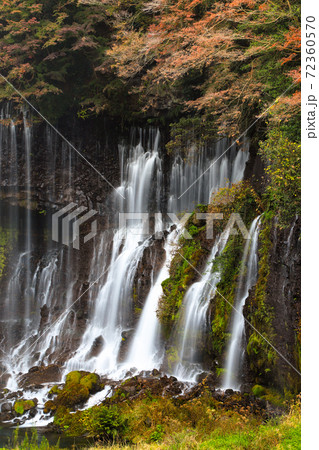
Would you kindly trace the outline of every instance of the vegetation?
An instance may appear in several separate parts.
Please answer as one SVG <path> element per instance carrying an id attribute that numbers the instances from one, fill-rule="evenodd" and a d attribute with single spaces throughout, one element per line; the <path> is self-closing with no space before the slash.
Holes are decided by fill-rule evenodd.
<path id="1" fill-rule="evenodd" d="M 4 0 L 0 5 L 0 72 L 50 120 L 55 122 L 69 114 L 76 114 L 81 121 L 103 116 L 122 126 L 140 123 L 160 125 L 165 131 L 167 154 L 180 154 L 185 158 L 190 148 L 208 145 L 221 137 L 236 138 L 248 129 L 248 138 L 254 130 L 254 142 L 259 142 L 256 149 L 264 165 L 264 181 L 256 186 L 245 181 L 219 191 L 207 206 L 200 206 L 200 211 L 224 213 L 224 220 L 214 222 L 215 235 L 222 232 L 232 213 L 237 212 L 248 226 L 257 215 L 263 213 L 259 244 L 259 266 L 257 283 L 250 295 L 247 318 L 269 342 L 274 340 L 273 313 L 266 300 L 270 269 L 271 227 L 287 228 L 300 210 L 300 5 L 298 0 L 228 0 L 223 2 L 208 0 L 105 0 L 101 1 L 69 0 Z M 300 405 L 298 400 L 285 416 L 266 422 L 249 409 L 229 408 L 226 412 L 212 396 L 207 395 L 182 403 L 166 398 L 148 396 L 132 401 L 126 400 L 125 393 L 122 401 L 115 405 L 107 403 L 74 413 L 75 407 L 84 404 L 91 394 L 103 388 L 98 375 L 74 370 L 68 375 L 63 388 L 56 386 L 51 389 L 43 413 L 54 415 L 55 426 L 69 436 L 89 434 L 116 448 L 117 442 L 145 448 L 198 449 L 203 448 L 246 449 L 300 448 Z M 211 245 L 206 240 L 206 225 L 193 214 L 185 227 L 192 240 L 181 237 L 169 271 L 169 278 L 163 282 L 163 295 L 160 301 L 158 316 L 168 336 L 176 322 L 185 293 L 206 263 Z M 213 268 L 220 273 L 218 291 L 211 305 L 211 357 L 222 358 L 228 336 L 231 306 L 223 300 L 234 301 L 244 241 L 240 235 L 232 235 Z M 253 395 L 282 407 L 282 397 L 269 387 L 277 356 L 260 334 L 254 331 L 247 336 L 248 365 L 254 378 Z M 0 102 L 10 100 L 20 112 L 23 99 L 1 78 Z M 10 242 L 6 230 L 0 229 L 0 279 L 4 271 Z M 15 437 L 11 448 L 34 449 L 39 447 L 34 436 L 19 443 Z M 17 400 L 13 407 L 19 416 L 34 406 L 32 400 Z M 176 349 L 170 348 L 167 361 L 172 362 L 177 358 Z M 300 335 L 296 340 L 296 353 L 300 350 Z M 44 439 L 39 448 L 48 449 L 49 445 Z M 258 119 L 258 123 L 250 130 L 251 124 Z"/>
<path id="2" fill-rule="evenodd" d="M 36 406 L 33 400 L 16 400 L 14 404 L 14 409 L 17 414 L 20 415 L 24 414 L 27 411 L 35 407 Z"/>
<path id="3" fill-rule="evenodd" d="M 14 241 L 15 237 L 15 233 L 7 229 L 0 227 L 0 280 L 4 272 L 6 266 L 7 256 L 12 246 L 12 242 Z"/>
<path id="4" fill-rule="evenodd" d="M 186 230 L 193 239 L 188 239 L 181 235 L 178 247 L 173 258 L 169 271 L 170 277 L 162 283 L 163 291 L 163 295 L 159 303 L 158 317 L 166 329 L 166 333 L 170 331 L 178 316 L 178 312 L 187 289 L 198 275 L 197 268 L 205 262 L 208 256 L 208 249 L 202 244 L 205 240 L 206 230 L 206 224 L 196 219 L 196 215 L 194 212 L 186 224 Z M 202 206 L 198 208 L 203 212 Z"/>
<path id="5" fill-rule="evenodd" d="M 130 404 L 125 401 L 121 406 L 121 421 L 128 417 L 128 423 L 122 430 L 123 436 L 128 432 L 133 443 L 108 443 L 100 436 L 100 444 L 96 444 L 92 449 L 104 448 L 121 449 L 192 449 L 254 449 L 258 450 L 283 449 L 300 449 L 300 400 L 291 403 L 286 413 L 273 419 L 263 422 L 261 418 L 253 414 L 249 407 L 241 408 L 237 411 L 233 410 L 226 411 L 222 410 L 217 402 L 207 396 L 203 396 L 178 407 L 171 399 L 156 399 L 138 400 Z M 35 432 L 30 439 L 26 437 L 23 441 L 19 443 L 17 434 L 9 448 L 16 448 L 28 450 L 34 450 L 38 448 L 46 450 L 59 448 L 58 446 L 50 447 L 45 439 L 39 447 Z M 118 422 L 120 416 L 116 416 L 113 423 Z M 103 405 L 100 410 L 106 410 Z"/>
<path id="6" fill-rule="evenodd" d="M 9 443 L 7 447 L 2 447 L 1 450 L 15 449 L 24 450 L 57 450 L 60 448 L 58 440 L 57 445 L 50 445 L 48 441 L 45 437 L 42 438 L 40 444 L 37 432 L 34 428 L 31 433 L 31 436 L 25 433 L 23 440 L 19 438 L 19 430 L 17 427 L 14 432 L 13 436 Z"/>
<path id="7" fill-rule="evenodd" d="M 260 144 L 260 153 L 266 164 L 265 172 L 269 179 L 269 183 L 266 190 L 265 197 L 268 202 L 268 208 L 278 215 L 280 226 L 289 226 L 296 215 L 300 215 L 301 187 L 300 177 L 301 175 L 301 145 L 297 142 L 293 142 L 289 140 L 281 129 L 276 128 L 269 131 L 268 139 Z"/>
<path id="8" fill-rule="evenodd" d="M 84 119 L 102 113 L 118 119 L 120 124 L 130 118 L 169 123 L 173 124 L 172 147 L 183 147 L 178 129 L 193 130 L 198 140 L 203 142 L 219 133 L 233 135 L 244 129 L 260 114 L 275 101 L 268 115 L 271 121 L 283 121 L 288 128 L 297 130 L 300 95 L 299 85 L 300 41 L 300 5 L 298 0 L 276 0 L 270 3 L 263 0 L 233 0 L 221 3 L 204 0 L 184 1 L 157 0 L 152 2 L 144 0 L 89 2 L 74 0 L 52 0 L 48 2 L 37 0 L 11 0 L 0 3 L 1 20 L 0 45 L 1 72 L 28 98 L 53 120 L 72 110 Z M 2 98 L 11 98 L 18 102 L 22 101 L 3 80 Z"/>
<path id="9" fill-rule="evenodd" d="M 83 371 L 72 371 L 66 377 L 65 384 L 62 389 L 56 386 L 50 389 L 49 396 L 55 398 L 52 400 L 48 400 L 44 406 L 44 413 L 54 412 L 58 416 L 71 410 L 77 405 L 85 403 L 91 394 L 97 392 L 102 389 L 99 376 L 96 374 Z"/>

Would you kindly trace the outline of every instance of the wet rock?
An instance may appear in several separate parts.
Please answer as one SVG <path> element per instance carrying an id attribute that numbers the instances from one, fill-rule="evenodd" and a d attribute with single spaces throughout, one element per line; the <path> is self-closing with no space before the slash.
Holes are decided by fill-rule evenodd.
<path id="1" fill-rule="evenodd" d="M 57 408 L 57 407 L 54 401 L 50 400 L 45 403 L 43 411 L 44 414 L 54 413 Z"/>
<path id="2" fill-rule="evenodd" d="M 62 373 L 59 365 L 54 364 L 49 365 L 41 367 L 37 367 L 37 370 L 30 371 L 26 374 L 21 375 L 18 380 L 19 387 L 24 389 L 28 388 L 32 385 L 39 384 L 50 382 L 54 383 L 55 382 L 59 382 L 61 378 Z"/>
<path id="3" fill-rule="evenodd" d="M 230 395 L 234 394 L 234 390 L 232 389 L 226 389 L 225 391 L 225 395 Z"/>
<path id="4" fill-rule="evenodd" d="M 12 405 L 8 402 L 6 402 L 1 405 L 1 413 L 6 413 L 11 412 L 12 408 Z"/>
<path id="5" fill-rule="evenodd" d="M 35 417 L 37 413 L 37 409 L 35 408 L 34 408 L 30 410 L 29 413 L 29 419 L 31 419 Z"/>
<path id="6" fill-rule="evenodd" d="M 12 413 L 0 413 L 0 424 L 1 422 L 12 421 L 14 417 L 14 415 Z"/>
<path id="7" fill-rule="evenodd" d="M 251 393 L 252 387 L 253 387 L 252 384 L 247 383 L 243 383 L 245 384 L 242 384 L 240 390 L 242 394 L 248 393 L 247 394 Z"/>
<path id="8" fill-rule="evenodd" d="M 170 377 L 169 378 L 169 382 L 172 383 L 178 381 L 176 377 L 172 376 Z"/>
<path id="9" fill-rule="evenodd" d="M 33 384 L 35 385 L 31 385 L 28 387 L 32 390 L 39 390 L 44 388 L 44 385 L 40 384 Z"/>
<path id="10" fill-rule="evenodd" d="M 199 383 L 203 382 L 206 378 L 207 376 L 207 372 L 203 372 L 197 376 L 196 381 L 198 383 Z"/>
<path id="11" fill-rule="evenodd" d="M 11 393 L 7 394 L 6 398 L 8 399 L 12 399 L 17 398 L 22 395 L 18 393 L 20 392 L 9 392 Z"/>
<path id="12" fill-rule="evenodd" d="M 36 403 L 32 400 L 26 400 L 22 399 L 20 400 L 16 400 L 14 404 L 14 410 L 18 415 L 22 415 L 27 412 L 31 410 L 36 408 L 37 400 L 36 398 Z"/>
<path id="13" fill-rule="evenodd" d="M 40 368 L 39 366 L 34 366 L 30 368 L 28 372 L 28 373 L 32 373 L 37 372 L 41 369 Z"/>
<path id="14" fill-rule="evenodd" d="M 136 392 L 136 386 L 125 386 L 121 388 L 123 389 L 122 390 L 130 395 L 134 395 Z"/>
<path id="15" fill-rule="evenodd" d="M 280 228 L 274 217 L 269 230 L 269 239 L 271 243 L 268 256 L 269 272 L 266 282 L 264 303 L 266 310 L 271 310 L 272 319 L 271 324 L 271 329 L 274 336 L 272 343 L 280 353 L 296 367 L 300 365 L 298 351 L 293 351 L 296 347 L 296 341 L 300 335 L 301 296 L 300 287 L 301 268 L 300 235 L 301 220 L 297 216 L 288 228 Z M 244 369 L 244 380 L 254 384 L 271 385 L 279 390 L 285 390 L 300 391 L 300 376 L 294 369 L 286 364 L 284 358 L 276 358 L 276 363 L 270 366 L 265 356 L 264 360 L 252 350 L 248 356 Z M 250 320 L 257 310 L 257 305 L 252 291 L 246 300 L 244 310 L 244 316 Z M 248 343 L 252 335 L 253 331 L 246 321 L 245 330 Z M 268 367 L 271 371 L 265 371 Z"/>
<path id="16" fill-rule="evenodd" d="M 152 375 L 152 376 L 156 377 L 160 376 L 160 372 L 156 369 L 153 369 L 151 373 Z"/>
<path id="17" fill-rule="evenodd" d="M 165 387 L 164 391 L 164 395 L 167 396 L 167 395 L 172 396 L 176 396 L 182 393 L 183 384 L 182 383 L 177 381 L 173 381 L 172 383 Z"/>
<path id="18" fill-rule="evenodd" d="M 98 336 L 94 341 L 88 355 L 88 359 L 98 356 L 98 355 L 102 349 L 104 344 L 104 340 L 102 336 Z"/>

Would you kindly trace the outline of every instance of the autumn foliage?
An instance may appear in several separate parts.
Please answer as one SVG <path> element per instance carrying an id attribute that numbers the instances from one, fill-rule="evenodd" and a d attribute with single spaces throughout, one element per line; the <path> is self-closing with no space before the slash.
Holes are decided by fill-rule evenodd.
<path id="1" fill-rule="evenodd" d="M 59 106 L 54 112 L 62 114 L 66 103 L 83 116 L 104 113 L 116 115 L 128 120 L 131 116 L 174 121 L 184 117 L 200 116 L 204 121 L 214 120 L 219 133 L 234 135 L 244 128 L 247 122 L 257 117 L 270 107 L 269 120 L 288 121 L 299 112 L 300 96 L 299 88 L 300 74 L 300 5 L 296 0 L 275 0 L 271 2 L 260 0 L 215 1 L 211 0 L 107 0 L 92 2 L 69 0 L 36 1 L 6 0 L 0 4 L 1 21 L 0 42 L 1 72 L 28 97 L 47 105 L 44 98 L 59 99 Z M 17 97 L 3 82 L 2 98 Z"/>

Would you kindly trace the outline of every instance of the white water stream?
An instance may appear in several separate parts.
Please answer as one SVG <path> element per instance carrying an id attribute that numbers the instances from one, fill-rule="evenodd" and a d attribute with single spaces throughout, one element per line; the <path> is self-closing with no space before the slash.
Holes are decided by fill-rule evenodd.
<path id="1" fill-rule="evenodd" d="M 243 344 L 245 332 L 245 321 L 243 313 L 243 309 L 250 290 L 256 282 L 258 269 L 258 239 L 260 223 L 260 217 L 258 217 L 252 222 L 249 233 L 251 237 L 246 242 L 242 259 L 241 267 L 234 307 L 236 308 L 232 311 L 232 319 L 230 332 L 231 334 L 226 360 L 226 368 L 225 377 L 223 381 L 223 389 L 231 388 L 238 390 L 240 387 L 240 370 L 243 362 L 244 352 L 244 346 Z"/>
<path id="2" fill-rule="evenodd" d="M 13 390 L 16 386 L 15 376 L 20 372 L 27 372 L 32 365 L 53 363 L 71 342 L 73 325 L 67 309 L 79 295 L 77 267 L 70 247 L 54 247 L 49 241 L 41 248 L 42 254 L 34 258 L 35 244 L 33 240 L 37 230 L 33 229 L 30 211 L 32 200 L 32 185 L 33 131 L 25 113 L 23 123 L 19 129 L 11 119 L 8 108 L 1 110 L 0 115 L 9 123 L 0 125 L 0 189 L 8 189 L 15 196 L 21 188 L 25 193 L 26 209 L 24 216 L 24 242 L 10 257 L 10 267 L 14 268 L 10 280 L 2 289 L 3 319 L 6 323 L 17 323 L 19 334 L 13 327 L 6 329 L 3 364 L 11 375 L 8 385 Z M 125 375 L 125 371 L 133 367 L 139 370 L 148 370 L 160 367 L 163 355 L 164 345 L 160 337 L 160 325 L 157 319 L 156 312 L 162 292 L 161 284 L 169 275 L 168 271 L 180 230 L 174 230 L 169 233 L 164 243 L 166 253 L 163 265 L 157 274 L 152 273 L 152 284 L 136 327 L 132 330 L 133 295 L 132 291 L 134 278 L 145 249 L 152 244 L 151 233 L 141 221 L 128 221 L 125 228 L 116 231 L 111 240 L 109 234 L 101 232 L 95 241 L 88 284 L 93 283 L 104 272 L 108 271 L 88 293 L 89 314 L 79 342 L 65 365 L 65 372 L 75 369 L 82 369 L 120 377 Z M 150 130 L 147 144 L 143 131 L 137 144 L 119 145 L 121 182 L 117 190 L 125 199 L 114 193 L 112 199 L 115 210 L 124 213 L 168 212 L 177 213 L 193 210 L 197 203 L 208 203 L 211 194 L 220 188 L 242 179 L 249 153 L 247 141 L 239 151 L 234 146 L 225 153 L 228 143 L 225 138 L 209 149 L 190 149 L 190 157 L 186 160 L 176 155 L 167 175 L 163 173 L 163 155 L 160 145 L 160 133 L 156 130 Z M 48 201 L 53 203 L 61 198 L 56 185 L 57 174 L 61 172 L 66 185 L 69 189 L 75 177 L 72 168 L 73 159 L 66 145 L 60 145 L 52 130 L 46 128 L 46 141 L 48 148 L 47 174 L 53 182 L 48 191 Z M 199 281 L 188 290 L 198 297 L 208 299 L 213 293 L 205 291 L 205 285 Z M 127 356 L 123 359 L 119 359 L 124 332 L 132 331 Z M 185 299 L 183 316 L 189 324 L 197 320 L 190 305 L 192 301 Z M 198 302 L 198 327 L 205 323 L 208 302 Z M 181 358 L 180 377 L 192 378 L 191 374 L 181 373 L 187 352 L 191 344 L 185 336 Z M 9 218 L 10 228 L 18 232 L 19 213 L 12 207 Z M 101 344 L 100 352 L 94 356 L 92 349 L 97 341 Z M 43 325 L 42 308 L 48 311 L 47 324 Z M 183 196 L 182 194 L 203 172 L 204 174 Z M 200 366 L 200 359 L 196 360 L 191 357 L 188 362 Z M 211 261 L 203 277 L 210 277 Z M 12 162 L 9 169 L 4 166 L 7 158 Z M 165 175 L 169 182 L 169 186 L 164 186 Z M 19 179 L 24 179 L 22 188 Z"/>

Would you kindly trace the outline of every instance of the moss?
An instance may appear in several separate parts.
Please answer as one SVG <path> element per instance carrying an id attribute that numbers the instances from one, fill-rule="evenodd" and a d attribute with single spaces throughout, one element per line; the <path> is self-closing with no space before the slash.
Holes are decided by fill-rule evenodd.
<path id="1" fill-rule="evenodd" d="M 52 411 L 52 412 L 56 411 L 57 407 L 56 403 L 54 401 L 50 400 L 44 404 L 44 411 L 43 409 L 44 414 L 47 414 Z"/>
<path id="2" fill-rule="evenodd" d="M 35 402 L 32 400 L 16 400 L 14 404 L 14 410 L 17 414 L 21 415 L 28 411 L 36 406 Z"/>
<path id="3" fill-rule="evenodd" d="M 80 385 L 85 387 L 88 389 L 89 393 L 94 393 L 98 391 L 101 387 L 100 378 L 97 374 L 83 371 L 73 371 L 66 375 L 66 382 L 65 387 L 68 387 L 71 383 L 72 385 L 76 384 L 80 384 Z"/>
<path id="4" fill-rule="evenodd" d="M 84 386 L 79 383 L 73 383 L 69 382 L 64 388 L 57 396 L 57 404 L 67 407 L 72 407 L 78 404 L 83 403 L 87 401 L 90 395 L 89 390 L 86 386 Z"/>
<path id="5" fill-rule="evenodd" d="M 264 207 L 260 198 L 248 181 L 243 181 L 232 185 L 230 188 L 223 188 L 219 190 L 208 207 L 208 213 L 223 213 L 223 219 L 214 222 L 214 227 L 217 233 L 221 233 L 225 228 L 232 213 L 236 213 L 239 214 L 246 226 L 252 222 L 256 216 L 257 216 L 263 211 Z"/>
<path id="6" fill-rule="evenodd" d="M 252 303 L 248 310 L 247 319 L 259 332 L 253 331 L 249 336 L 247 346 L 247 353 L 249 357 L 249 365 L 252 372 L 255 376 L 256 381 L 263 379 L 266 382 L 273 370 L 277 357 L 276 353 L 268 344 L 264 337 L 270 342 L 274 342 L 274 333 L 272 325 L 273 316 L 272 309 L 265 303 L 267 289 L 268 279 L 270 271 L 269 259 L 270 251 L 272 245 L 271 238 L 271 234 L 272 218 L 270 214 L 262 218 L 261 230 L 259 236 L 259 261 L 258 278 L 253 297 Z"/>
<path id="7" fill-rule="evenodd" d="M 100 378 L 97 374 L 83 371 L 73 371 L 66 375 L 65 385 L 61 388 L 57 386 L 53 386 L 49 392 L 49 396 L 56 396 L 53 400 L 48 401 L 45 405 L 45 413 L 51 412 L 55 412 L 58 417 L 62 416 L 71 409 L 73 409 L 76 405 L 85 403 L 91 394 L 99 391 L 103 387 L 100 381 Z"/>
<path id="8" fill-rule="evenodd" d="M 83 376 L 83 372 L 79 371 L 72 371 L 66 375 L 66 384 L 71 383 L 79 383 L 82 376 Z M 86 371 L 85 374 L 87 373 Z"/>
<path id="9" fill-rule="evenodd" d="M 49 397 L 51 397 L 51 396 L 59 394 L 61 392 L 61 388 L 57 385 L 54 385 L 50 390 L 48 394 Z"/>
<path id="10" fill-rule="evenodd" d="M 159 303 L 158 316 L 167 334 L 169 334 L 174 323 L 178 317 L 179 309 L 182 304 L 183 299 L 186 292 L 191 283 L 195 280 L 198 275 L 195 269 L 204 262 L 208 255 L 208 250 L 203 245 L 206 235 L 206 226 L 201 224 L 204 222 L 197 221 L 194 212 L 186 224 L 186 229 L 194 239 L 186 239 L 182 236 L 179 241 L 179 246 L 174 255 L 169 272 L 170 277 L 162 282 L 163 294 Z"/>
<path id="11" fill-rule="evenodd" d="M 177 349 L 174 347 L 170 347 L 167 351 L 166 353 L 167 357 L 167 361 L 169 369 L 172 370 L 172 369 L 179 360 L 179 357 Z"/>
<path id="12" fill-rule="evenodd" d="M 230 304 L 234 304 L 238 275 L 240 268 L 240 264 L 242 256 L 243 246 L 243 239 L 241 235 L 231 236 L 222 254 L 217 257 L 214 263 L 213 270 L 220 272 L 220 281 L 217 285 L 217 292 L 213 302 L 212 313 L 212 317 L 213 317 L 211 325 L 212 333 L 212 349 L 215 357 L 220 356 L 224 350 L 226 342 L 229 337 L 229 333 L 227 331 L 232 313 L 232 309 Z M 225 302 L 225 297 L 229 301 Z"/>
<path id="13" fill-rule="evenodd" d="M 99 390 L 101 386 L 100 381 L 100 379 L 98 375 L 94 373 L 90 373 L 88 374 L 83 376 L 80 380 L 80 384 L 88 389 L 89 393 L 93 393 L 98 391 Z"/>
<path id="14" fill-rule="evenodd" d="M 5 269 L 6 262 L 8 253 L 12 247 L 12 239 L 11 241 L 12 232 L 9 230 L 0 227 L 0 280 L 2 276 Z"/>
<path id="15" fill-rule="evenodd" d="M 264 392 L 266 392 L 264 387 L 260 385 L 255 385 L 252 389 L 253 396 L 254 395 L 258 397 L 260 397 L 266 393 Z"/>

